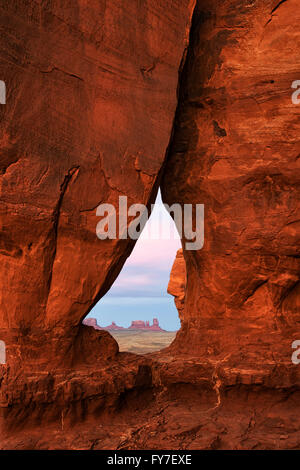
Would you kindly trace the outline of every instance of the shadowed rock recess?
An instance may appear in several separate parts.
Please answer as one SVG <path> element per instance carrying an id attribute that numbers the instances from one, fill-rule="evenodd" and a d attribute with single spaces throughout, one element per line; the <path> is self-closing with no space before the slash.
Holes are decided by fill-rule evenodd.
<path id="1" fill-rule="evenodd" d="M 0 366 L 0 449 L 259 449 L 300 448 L 300 367 L 291 363 L 292 341 L 300 339 L 299 185 L 300 181 L 299 107 L 291 102 L 292 82 L 300 79 L 300 12 L 297 0 L 197 0 L 133 0 L 125 4 L 116 0 L 82 0 L 43 2 L 6 0 L 0 4 L 0 78 L 7 86 L 7 104 L 0 107 L 0 231 L 0 339 L 6 342 L 7 363 Z M 164 203 L 205 203 L 205 244 L 203 250 L 179 252 L 172 271 L 168 292 L 174 295 L 182 326 L 173 344 L 161 352 L 143 356 L 119 352 L 117 344 L 108 331 L 98 331 L 81 321 L 112 285 L 135 244 L 129 240 L 101 241 L 96 238 L 96 207 L 102 202 L 118 205 L 118 195 L 127 195 L 130 203 L 152 204 L 161 183 Z"/>

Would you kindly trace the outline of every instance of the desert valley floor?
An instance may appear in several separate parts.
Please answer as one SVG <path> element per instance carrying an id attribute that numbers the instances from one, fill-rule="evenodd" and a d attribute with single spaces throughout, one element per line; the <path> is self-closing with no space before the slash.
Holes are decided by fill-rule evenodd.
<path id="1" fill-rule="evenodd" d="M 176 335 L 176 332 L 161 331 L 149 331 L 151 332 L 143 331 L 110 331 L 111 334 L 119 344 L 120 352 L 130 352 L 138 354 L 143 354 L 155 352 L 160 350 L 170 345 Z"/>

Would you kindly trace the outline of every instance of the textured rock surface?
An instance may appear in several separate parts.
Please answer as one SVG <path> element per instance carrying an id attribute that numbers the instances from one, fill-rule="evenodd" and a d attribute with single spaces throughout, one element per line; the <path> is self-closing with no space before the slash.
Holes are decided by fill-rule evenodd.
<path id="1" fill-rule="evenodd" d="M 3 376 L 2 387 L 5 392 L 0 404 L 5 413 L 0 420 L 0 427 L 5 420 L 6 426 L 1 428 L 0 449 L 209 449 L 295 449 L 300 447 L 299 414 L 299 389 L 290 386 L 289 371 L 280 365 L 269 364 L 260 372 L 242 369 L 232 369 L 221 363 L 200 360 L 196 356 L 183 357 L 159 354 L 143 357 L 132 354 L 119 353 L 117 360 L 103 364 L 100 369 L 77 367 L 76 371 L 57 370 L 53 373 L 43 371 L 37 374 L 32 371 L 15 382 L 13 388 L 7 373 Z M 277 388 L 279 376 L 285 383 L 283 388 Z"/>
<path id="2" fill-rule="evenodd" d="M 300 448 L 299 419 L 300 368 L 291 363 L 291 342 L 299 337 L 299 140 L 299 108 L 291 103 L 291 83 L 299 78 L 299 10 L 296 0 L 214 0 L 197 2 L 187 60 L 181 78 L 181 88 L 175 126 L 163 179 L 163 197 L 166 203 L 205 203 L 205 248 L 200 252 L 185 252 L 187 283 L 183 309 L 179 303 L 182 327 L 173 345 L 165 351 L 144 357 L 121 353 L 109 333 L 80 325 L 84 314 L 111 285 L 131 247 L 128 243 L 106 243 L 103 251 L 94 237 L 96 220 L 94 208 L 102 201 L 116 202 L 119 193 L 126 193 L 133 202 L 152 200 L 170 131 L 176 81 L 189 13 L 186 2 L 130 2 L 123 11 L 117 2 L 85 2 L 81 0 L 61 9 L 59 1 L 43 8 L 35 2 L 1 2 L 1 77 L 8 83 L 8 105 L 1 110 L 1 275 L 0 325 L 8 345 L 9 364 L 0 368 L 0 448 L 171 449 L 259 449 Z M 170 291 L 182 293 L 182 282 L 170 282 Z M 182 279 L 177 258 L 172 279 Z"/>
<path id="3" fill-rule="evenodd" d="M 183 73 L 175 129 L 163 182 L 163 198 L 166 203 L 205 203 L 205 245 L 202 251 L 189 251 L 185 253 L 188 277 L 182 326 L 174 345 L 174 350 L 188 353 L 198 351 L 201 357 L 227 361 L 231 366 L 247 364 L 254 369 L 274 360 L 290 365 L 292 341 L 298 338 L 300 322 L 299 293 L 300 265 L 299 250 L 300 150 L 298 125 L 300 108 L 293 104 L 291 84 L 298 76 L 300 57 L 298 46 L 300 11 L 295 0 L 280 2 L 273 1 L 227 2 L 214 0 L 210 3 L 199 1 L 195 12 L 189 52 Z"/>
<path id="4" fill-rule="evenodd" d="M 7 85 L 7 106 L 1 106 L 0 207 L 1 236 L 0 241 L 0 336 L 7 343 L 9 363 L 17 357 L 28 356 L 27 339 L 30 335 L 38 345 L 38 338 L 49 334 L 52 342 L 56 339 L 55 356 L 73 347 L 73 327 L 80 337 L 81 322 L 87 313 L 112 284 L 134 245 L 128 241 L 99 241 L 96 236 L 96 208 L 101 203 L 113 203 L 117 208 L 119 195 L 128 195 L 128 204 L 153 202 L 172 127 L 177 101 L 178 72 L 187 42 L 193 2 L 170 0 L 131 1 L 124 4 L 116 0 L 74 0 L 63 2 L 1 2 L 0 28 L 1 34 L 0 75 Z M 45 360 L 52 361 L 47 350 Z"/>
<path id="5" fill-rule="evenodd" d="M 184 320 L 184 307 L 186 284 L 186 267 L 182 248 L 176 252 L 177 254 L 174 263 L 172 267 L 170 278 L 168 286 L 168 293 L 174 296 L 175 305 L 178 311 L 180 320 Z"/>

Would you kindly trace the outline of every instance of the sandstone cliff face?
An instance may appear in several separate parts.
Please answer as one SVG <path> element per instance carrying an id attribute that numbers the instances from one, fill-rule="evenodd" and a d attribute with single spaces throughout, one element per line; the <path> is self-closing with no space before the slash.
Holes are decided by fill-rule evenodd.
<path id="1" fill-rule="evenodd" d="M 59 345 L 54 347 L 54 360 L 58 355 L 64 357 L 73 346 L 73 328 L 89 333 L 81 324 L 86 314 L 111 286 L 133 247 L 131 240 L 99 241 L 96 236 L 96 208 L 101 203 L 113 203 L 117 208 L 119 195 L 127 195 L 129 204 L 154 202 L 160 172 L 169 140 L 177 102 L 178 71 L 187 42 L 193 2 L 189 0 L 159 2 L 155 0 L 122 2 L 114 0 L 77 0 L 63 4 L 59 2 L 2 2 L 0 22 L 3 38 L 0 56 L 0 76 L 7 86 L 7 106 L 1 106 L 0 209 L 1 230 L 0 247 L 0 333 L 8 348 L 8 363 L 28 352 L 26 337 L 37 344 L 43 335 L 52 343 L 55 337 Z M 45 354 L 45 360 L 50 360 L 51 348 Z"/>
<path id="2" fill-rule="evenodd" d="M 42 6 L 35 2 L 1 2 L 0 29 L 5 32 L 0 54 L 0 79 L 6 80 L 8 91 L 7 105 L 0 108 L 1 128 L 0 334 L 7 344 L 8 364 L 0 366 L 0 448 L 82 448 L 91 449 L 180 448 L 223 449 L 300 448 L 299 417 L 299 367 L 291 363 L 291 342 L 299 337 L 299 125 L 299 108 L 291 103 L 291 83 L 299 78 L 299 9 L 296 0 L 222 0 L 197 0 L 186 61 L 181 75 L 178 107 L 166 166 L 163 158 L 170 136 L 176 101 L 177 75 L 187 36 L 187 27 L 194 5 L 186 1 L 129 1 L 124 8 L 119 1 L 74 1 L 64 5 L 55 1 Z M 184 252 L 187 278 L 183 294 L 184 262 L 180 253 L 174 266 L 169 291 L 175 295 L 182 326 L 173 345 L 165 351 L 145 357 L 118 352 L 117 344 L 107 332 L 80 325 L 83 317 L 112 284 L 133 246 L 127 241 L 99 243 L 95 236 L 95 209 L 100 202 L 117 202 L 119 194 L 127 194 L 130 202 L 153 202 L 163 168 L 163 197 L 166 203 L 205 203 L 205 246 L 201 252 Z"/>
<path id="3" fill-rule="evenodd" d="M 276 359 L 290 364 L 291 342 L 299 336 L 299 281 L 300 277 L 299 240 L 299 197 L 300 179 L 299 108 L 292 103 L 292 82 L 297 79 L 300 64 L 298 23 L 300 13 L 297 1 L 278 2 L 274 1 L 224 2 L 214 0 L 210 2 L 198 1 L 194 15 L 189 51 L 182 77 L 180 95 L 174 132 L 163 182 L 163 200 L 168 203 L 205 203 L 205 245 L 202 251 L 189 251 L 185 253 L 188 276 L 181 330 L 174 345 L 174 350 L 190 352 L 198 349 L 200 356 L 221 360 L 231 357 L 231 364 L 251 363 L 254 368 Z"/>
<path id="4" fill-rule="evenodd" d="M 185 262 L 182 249 L 179 249 L 177 253 L 171 272 L 168 287 L 168 293 L 174 296 L 175 305 L 178 311 L 180 320 L 184 320 L 184 307 L 186 284 L 186 269 Z"/>

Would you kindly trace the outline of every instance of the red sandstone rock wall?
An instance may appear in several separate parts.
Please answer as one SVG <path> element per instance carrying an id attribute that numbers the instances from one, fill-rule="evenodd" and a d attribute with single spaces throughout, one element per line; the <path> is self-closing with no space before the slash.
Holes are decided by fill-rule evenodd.
<path id="1" fill-rule="evenodd" d="M 201 252 L 185 252 L 187 282 L 183 306 L 179 303 L 182 327 L 171 349 L 145 357 L 118 353 L 117 345 L 108 332 L 98 332 L 87 326 L 78 327 L 85 313 L 112 284 L 132 246 L 124 242 L 99 244 L 95 237 L 95 208 L 101 201 L 115 202 L 119 194 L 127 194 L 132 201 L 149 202 L 154 196 L 173 119 L 177 74 L 185 42 L 191 7 L 188 2 L 130 1 L 122 8 L 120 1 L 80 1 L 47 3 L 2 1 L 0 27 L 5 32 L 0 51 L 0 76 L 8 85 L 7 105 L 0 108 L 1 140 L 0 334 L 7 341 L 9 364 L 0 366 L 0 449 L 67 448 L 108 449 L 259 449 L 300 448 L 299 417 L 299 367 L 291 364 L 291 342 L 299 337 L 299 110 L 291 101 L 291 82 L 299 78 L 299 12 L 297 0 L 197 1 L 186 64 L 182 73 L 178 108 L 163 183 L 163 199 L 168 203 L 205 203 L 205 246 Z M 177 271 L 178 258 L 173 279 L 185 277 Z M 177 296 L 178 289 L 171 280 L 170 288 Z"/>
<path id="2" fill-rule="evenodd" d="M 54 357 L 65 354 L 73 342 L 73 327 L 81 328 L 81 320 L 112 284 L 134 246 L 131 241 L 99 241 L 96 236 L 96 208 L 101 203 L 111 203 L 117 206 L 119 195 L 128 195 L 128 204 L 153 202 L 172 127 L 177 98 L 178 71 L 187 44 L 193 1 L 154 0 L 121 2 L 114 0 L 77 0 L 70 2 L 1 2 L 0 27 L 3 35 L 0 54 L 0 77 L 7 84 L 7 105 L 1 106 L 0 207 L 0 332 L 8 347 L 8 361 L 23 354 L 22 337 L 27 336 L 35 343 L 45 334 L 51 343 L 56 336 L 60 344 L 55 350 Z"/>
<path id="3" fill-rule="evenodd" d="M 173 264 L 170 276 L 170 280 L 168 286 L 168 293 L 174 296 L 175 305 L 178 311 L 180 320 L 184 320 L 184 307 L 186 284 L 186 269 L 185 262 L 182 249 L 177 251 L 177 254 Z"/>
<path id="4" fill-rule="evenodd" d="M 198 350 L 202 356 L 222 360 L 231 355 L 232 363 L 239 364 L 250 361 L 254 367 L 274 359 L 290 364 L 291 342 L 298 337 L 300 316 L 299 299 L 300 260 L 299 255 L 300 146 L 299 141 L 299 108 L 292 103 L 292 82 L 298 78 L 300 66 L 299 41 L 299 26 L 300 12 L 297 0 L 282 2 L 271 1 L 229 2 L 215 0 L 208 2 L 198 0 L 195 12 L 188 57 L 183 73 L 175 127 L 163 183 L 163 198 L 166 203 L 205 203 L 205 245 L 202 251 L 187 251 L 185 255 L 188 276 L 181 330 L 173 348 L 188 352 Z"/>

